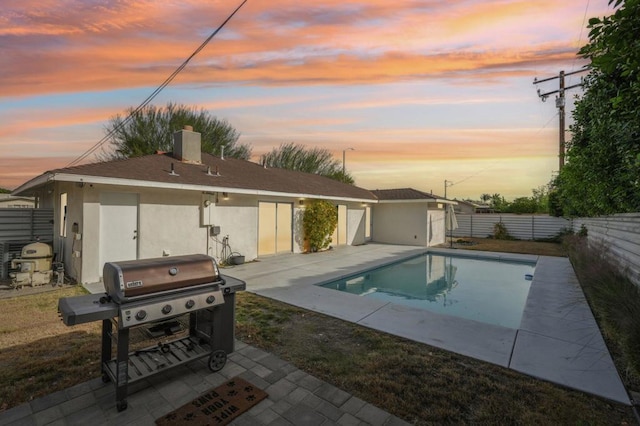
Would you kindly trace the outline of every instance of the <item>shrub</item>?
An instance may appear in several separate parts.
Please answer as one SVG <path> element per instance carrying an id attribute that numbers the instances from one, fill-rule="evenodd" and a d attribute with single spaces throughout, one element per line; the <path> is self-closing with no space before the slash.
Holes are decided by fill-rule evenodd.
<path id="1" fill-rule="evenodd" d="M 588 235 L 588 230 L 584 224 L 582 224 L 580 229 L 577 235 L 581 237 L 587 237 Z"/>
<path id="2" fill-rule="evenodd" d="M 335 206 L 327 201 L 321 200 L 315 200 L 306 207 L 303 217 L 303 228 L 306 241 L 311 252 L 315 252 L 327 248 L 331 244 L 332 240 L 331 236 L 336 228 L 337 224 L 338 216 L 337 210 Z"/>
<path id="3" fill-rule="evenodd" d="M 498 222 L 494 225 L 494 229 L 493 238 L 500 240 L 512 240 L 514 239 L 508 232 L 503 222 Z"/>

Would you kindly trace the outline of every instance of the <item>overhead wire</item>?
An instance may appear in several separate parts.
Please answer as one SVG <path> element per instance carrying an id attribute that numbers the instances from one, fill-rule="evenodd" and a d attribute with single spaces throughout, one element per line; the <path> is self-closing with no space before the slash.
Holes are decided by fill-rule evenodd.
<path id="1" fill-rule="evenodd" d="M 484 172 L 494 167 L 505 160 L 496 160 L 490 164 L 486 167 L 473 174 L 466 177 L 460 180 L 454 182 L 452 181 L 446 185 L 449 187 L 459 184 L 479 175 Z M 558 112 L 556 112 L 536 133 L 534 136 L 539 134 L 543 130 L 558 116 Z"/>
<path id="2" fill-rule="evenodd" d="M 200 44 L 198 48 L 168 77 L 139 105 L 127 115 L 127 117 L 111 130 L 101 139 L 95 144 L 81 155 L 66 166 L 67 167 L 74 166 L 92 154 L 105 143 L 109 140 L 111 136 L 127 124 L 132 118 L 152 101 L 164 88 L 170 84 L 173 80 L 188 64 L 217 34 L 248 0 L 243 0 L 241 4 L 220 24 L 204 42 Z"/>
<path id="3" fill-rule="evenodd" d="M 490 169 L 500 162 L 502 160 L 498 160 L 486 167 L 473 174 L 466 177 L 458 181 L 449 183 L 447 186 L 453 186 L 459 184 L 479 175 L 485 171 Z M 587 0 L 584 13 L 583 15 L 583 19 L 577 43 L 577 47 L 580 48 L 580 44 L 582 39 L 584 29 L 590 4 L 590 0 Z M 543 126 L 538 130 L 534 136 L 536 136 L 550 124 L 559 114 L 558 112 L 555 112 Z M 577 55 L 573 61 L 571 68 L 572 72 L 575 68 L 575 63 L 577 59 Z M 567 78 L 571 79 L 572 75 Z"/>

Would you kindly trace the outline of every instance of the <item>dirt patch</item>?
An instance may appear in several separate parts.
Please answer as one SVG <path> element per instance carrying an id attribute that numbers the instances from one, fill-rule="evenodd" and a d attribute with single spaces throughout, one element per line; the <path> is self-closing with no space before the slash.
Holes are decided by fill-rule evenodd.
<path id="1" fill-rule="evenodd" d="M 561 243 L 518 240 L 502 240 L 464 237 L 466 238 L 457 238 L 453 237 L 453 245 L 449 240 L 444 244 L 437 247 L 447 248 L 451 247 L 459 249 L 499 252 L 553 256 L 562 257 L 569 256 Z"/>
<path id="2" fill-rule="evenodd" d="M 74 285 L 66 283 L 60 286 L 56 284 L 48 284 L 31 287 L 32 286 L 24 286 L 18 289 L 13 287 L 10 280 L 0 280 L 0 299 L 4 299 L 18 297 L 57 291 L 67 288 L 77 287 Z"/>

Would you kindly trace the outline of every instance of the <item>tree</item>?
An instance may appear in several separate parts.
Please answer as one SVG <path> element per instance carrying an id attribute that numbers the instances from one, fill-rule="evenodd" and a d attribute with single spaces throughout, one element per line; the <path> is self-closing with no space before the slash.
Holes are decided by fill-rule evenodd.
<path id="1" fill-rule="evenodd" d="M 499 212 L 504 210 L 509 207 L 508 206 L 509 203 L 505 200 L 505 198 L 498 193 L 494 193 L 491 197 L 490 204 L 493 209 Z"/>
<path id="2" fill-rule="evenodd" d="M 135 157 L 152 154 L 158 151 L 165 151 L 169 152 L 173 150 L 173 133 L 189 125 L 202 136 L 202 151 L 213 154 L 220 154 L 222 145 L 224 148 L 224 156 L 248 160 L 252 154 L 250 145 L 237 144 L 239 134 L 227 121 L 218 119 L 205 110 L 187 106 L 170 103 L 165 107 L 147 106 L 132 115 L 131 119 L 124 121 L 133 112 L 133 108 L 128 109 L 128 114 L 124 117 L 117 115 L 111 118 L 109 123 L 105 128 L 112 150 L 103 153 L 99 156 L 101 160 L 110 160 Z"/>
<path id="3" fill-rule="evenodd" d="M 13 191 L 3 188 L 0 187 L 0 193 L 10 193 Z"/>
<path id="4" fill-rule="evenodd" d="M 589 43 L 580 50 L 580 55 L 591 61 L 591 71 L 584 81 L 585 92 L 581 99 L 577 100 L 573 114 L 574 122 L 570 129 L 572 136 L 567 149 L 567 163 L 552 184 L 554 208 L 555 213 L 567 216 L 589 216 L 640 211 L 640 105 L 637 101 L 640 97 L 640 37 L 640 0 L 610 0 L 618 9 L 609 17 L 589 19 Z"/>
<path id="5" fill-rule="evenodd" d="M 346 183 L 353 184 L 355 180 L 350 175 L 342 170 L 342 164 L 337 160 L 333 156 L 329 150 L 322 148 L 308 148 L 303 145 L 292 143 L 282 144 L 270 152 L 261 156 L 261 163 L 269 167 L 280 168 L 316 174 Z"/>
<path id="6" fill-rule="evenodd" d="M 483 193 L 480 197 L 481 201 L 485 203 L 486 204 L 490 199 L 491 201 L 492 197 L 491 195 L 487 193 Z"/>

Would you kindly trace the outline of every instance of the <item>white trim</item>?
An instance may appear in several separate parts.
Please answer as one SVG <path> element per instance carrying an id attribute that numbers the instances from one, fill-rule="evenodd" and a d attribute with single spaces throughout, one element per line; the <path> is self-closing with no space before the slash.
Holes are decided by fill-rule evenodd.
<path id="1" fill-rule="evenodd" d="M 411 199 L 389 200 L 378 200 L 378 204 L 387 204 L 408 203 L 438 203 L 455 205 L 459 204 L 455 201 L 445 199 L 441 199 Z"/>
<path id="2" fill-rule="evenodd" d="M 12 191 L 11 194 L 18 194 L 25 191 L 35 187 L 43 185 L 50 181 L 54 180 L 55 174 L 50 173 L 46 173 L 28 181 Z"/>
<path id="3" fill-rule="evenodd" d="M 335 200 L 343 201 L 356 202 L 377 203 L 376 199 L 370 199 L 346 197 L 338 197 L 326 195 L 320 195 L 304 193 L 291 193 L 276 191 L 271 191 L 215 186 L 209 186 L 189 184 L 158 182 L 117 178 L 61 173 L 48 175 L 51 176 L 45 181 L 78 182 L 76 183 L 114 185 L 184 190 L 211 192 L 225 192 L 239 194 L 244 194 L 262 196 L 275 196 L 299 198 Z"/>

